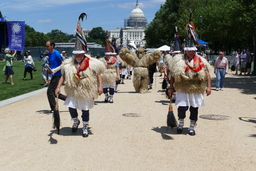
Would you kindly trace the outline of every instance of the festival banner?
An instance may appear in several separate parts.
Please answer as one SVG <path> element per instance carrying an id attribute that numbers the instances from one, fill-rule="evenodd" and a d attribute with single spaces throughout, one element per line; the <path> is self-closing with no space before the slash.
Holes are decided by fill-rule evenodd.
<path id="1" fill-rule="evenodd" d="M 23 49 L 25 45 L 25 22 L 23 21 L 7 21 L 6 24 L 7 24 L 8 42 L 8 46 L 10 49 L 11 50 L 23 51 Z"/>

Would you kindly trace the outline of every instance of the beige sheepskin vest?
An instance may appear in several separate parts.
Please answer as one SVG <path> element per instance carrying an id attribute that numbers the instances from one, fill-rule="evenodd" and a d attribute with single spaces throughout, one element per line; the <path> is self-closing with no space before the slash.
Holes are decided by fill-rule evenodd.
<path id="1" fill-rule="evenodd" d="M 106 68 L 104 72 L 100 75 L 102 75 L 102 82 L 105 83 L 111 83 L 115 81 L 116 81 L 117 74 L 116 71 L 116 63 L 115 63 L 111 65 L 110 64 L 108 68 L 105 66 L 107 66 L 107 62 L 106 62 L 105 58 L 101 58 L 100 60 Z M 114 60 L 114 57 L 112 57 L 108 60 L 110 61 Z"/>
<path id="2" fill-rule="evenodd" d="M 175 80 L 174 85 L 175 90 L 181 92 L 190 94 L 193 93 L 199 93 L 204 94 L 205 92 L 207 77 L 205 71 L 206 70 L 210 71 L 210 65 L 204 58 L 200 57 L 205 66 L 204 68 L 197 72 L 195 72 L 192 70 L 185 72 L 186 64 L 184 59 L 184 55 L 180 54 L 176 55 L 171 59 L 167 61 L 168 63 L 169 68 L 171 72 L 172 76 Z"/>
<path id="3" fill-rule="evenodd" d="M 66 59 L 63 63 L 61 67 L 61 70 L 64 75 L 65 73 L 65 80 L 66 80 L 64 89 L 67 96 L 71 96 L 80 99 L 78 98 L 91 99 L 96 99 L 98 96 L 98 84 L 97 75 L 98 75 L 104 72 L 105 68 L 105 67 L 102 62 L 97 59 L 92 58 L 88 57 L 90 58 L 89 62 L 89 66 L 86 70 L 82 71 L 80 71 L 80 76 L 81 74 L 84 78 L 81 79 L 74 76 L 77 72 L 77 70 L 74 64 L 74 58 Z"/>

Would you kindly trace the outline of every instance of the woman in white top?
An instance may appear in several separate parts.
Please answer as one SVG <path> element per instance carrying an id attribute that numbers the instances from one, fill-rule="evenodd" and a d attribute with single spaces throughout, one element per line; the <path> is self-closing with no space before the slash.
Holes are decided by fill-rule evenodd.
<path id="1" fill-rule="evenodd" d="M 24 75 L 23 81 L 24 80 L 26 80 L 26 75 L 28 71 L 30 74 L 31 79 L 33 79 L 33 75 L 32 72 L 34 69 L 34 62 L 32 56 L 31 56 L 29 51 L 26 51 L 25 53 L 24 60 L 23 60 L 25 64 Z"/>
<path id="2" fill-rule="evenodd" d="M 235 72 L 236 76 L 238 73 L 239 60 L 239 56 L 240 56 L 238 52 L 236 51 L 234 55 L 233 64 L 235 67 L 236 74 Z"/>

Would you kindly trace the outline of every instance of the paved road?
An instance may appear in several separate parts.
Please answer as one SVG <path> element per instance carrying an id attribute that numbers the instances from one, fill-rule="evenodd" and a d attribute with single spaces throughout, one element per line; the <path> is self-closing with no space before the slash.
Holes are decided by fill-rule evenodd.
<path id="1" fill-rule="evenodd" d="M 49 107 L 45 92 L 40 92 L 24 99 L 0 107 L 0 138 L 0 170 L 63 170 L 134 170 L 157 170 L 161 171 L 180 170 L 219 170 L 255 170 L 256 162 L 256 148 L 255 144 L 256 136 L 256 99 L 255 84 L 256 77 L 236 76 L 231 74 L 227 75 L 225 90 L 217 92 L 213 90 L 211 95 L 205 98 L 206 106 L 199 109 L 199 119 L 196 129 L 196 136 L 189 136 L 186 131 L 180 135 L 176 135 L 176 129 L 166 129 L 166 117 L 169 103 L 161 89 L 162 78 L 156 73 L 154 86 L 150 93 L 144 94 L 134 93 L 131 80 L 125 80 L 125 84 L 119 85 L 119 92 L 114 95 L 114 104 L 103 103 L 104 97 L 100 96 L 96 101 L 95 108 L 90 111 L 90 134 L 88 138 L 82 138 L 81 124 L 76 134 L 71 133 L 70 127 L 72 123 L 67 108 L 60 101 L 61 126 L 60 135 L 56 135 L 56 131 L 52 129 L 52 115 L 48 113 Z M 185 118 L 185 127 L 189 128 L 189 119 Z M 176 106 L 174 110 L 177 115 Z"/>

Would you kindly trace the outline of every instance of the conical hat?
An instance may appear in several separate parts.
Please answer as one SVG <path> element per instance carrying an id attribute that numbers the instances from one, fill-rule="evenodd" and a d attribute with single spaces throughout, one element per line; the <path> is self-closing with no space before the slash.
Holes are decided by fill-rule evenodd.
<path id="1" fill-rule="evenodd" d="M 186 46 L 184 48 L 185 51 L 197 51 L 196 45 L 197 47 L 198 43 L 198 35 L 197 35 L 195 26 L 192 19 L 192 9 L 190 9 L 190 15 L 189 22 L 186 26 L 186 29 L 188 33 L 187 37 Z"/>
<path id="2" fill-rule="evenodd" d="M 74 54 L 78 54 L 85 53 L 87 50 L 87 42 L 83 32 L 83 30 L 81 26 L 80 19 L 84 20 L 83 19 L 83 17 L 87 15 L 85 13 L 81 13 L 83 14 L 80 14 L 77 24 L 76 31 L 76 37 L 75 48 L 72 53 Z"/>
<path id="3" fill-rule="evenodd" d="M 105 43 L 106 43 L 105 46 L 105 55 L 116 55 L 117 54 L 115 50 L 115 48 L 110 41 L 106 40 Z"/>

